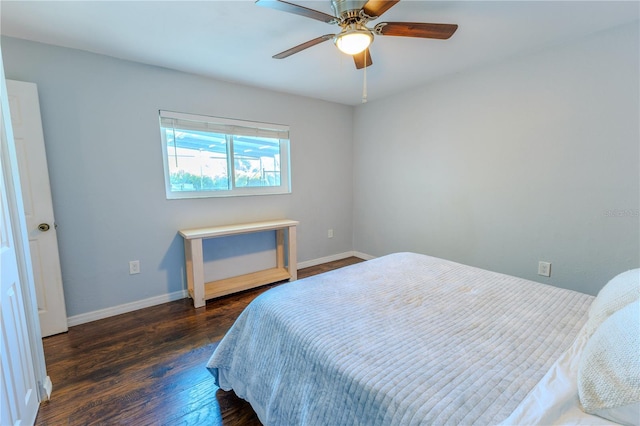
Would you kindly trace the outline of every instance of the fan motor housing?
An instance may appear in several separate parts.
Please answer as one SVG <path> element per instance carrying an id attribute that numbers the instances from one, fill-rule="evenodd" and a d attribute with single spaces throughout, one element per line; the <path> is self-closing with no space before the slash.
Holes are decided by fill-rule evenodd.
<path id="1" fill-rule="evenodd" d="M 360 21 L 362 17 L 361 14 L 361 10 L 367 2 L 367 0 L 331 0 L 331 6 L 336 16 L 340 19 L 341 23 L 356 23 Z"/>

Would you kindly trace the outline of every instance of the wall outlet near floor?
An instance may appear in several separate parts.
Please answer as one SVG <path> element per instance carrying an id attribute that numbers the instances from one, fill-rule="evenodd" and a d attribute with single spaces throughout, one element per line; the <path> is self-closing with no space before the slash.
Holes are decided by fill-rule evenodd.
<path id="1" fill-rule="evenodd" d="M 327 232 L 328 238 L 333 238 L 333 229 L 328 229 L 328 234 Z"/>
<path id="2" fill-rule="evenodd" d="M 131 275 L 140 273 L 140 262 L 139 260 L 129 261 L 129 274 Z"/>
<path id="3" fill-rule="evenodd" d="M 551 273 L 551 263 L 549 262 L 539 261 L 538 270 L 538 275 L 549 277 L 550 277 Z"/>

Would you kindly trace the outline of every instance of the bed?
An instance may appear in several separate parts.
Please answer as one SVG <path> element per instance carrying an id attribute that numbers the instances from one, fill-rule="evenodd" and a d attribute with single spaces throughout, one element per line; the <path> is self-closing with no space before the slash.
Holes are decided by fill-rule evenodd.
<path id="1" fill-rule="evenodd" d="M 233 391 L 249 402 L 264 425 L 352 425 L 549 424 L 554 423 L 611 424 L 613 419 L 633 425 L 640 393 L 637 354 L 631 357 L 631 370 L 619 372 L 630 383 L 631 395 L 615 401 L 612 415 L 600 404 L 587 415 L 578 396 L 579 386 L 593 385 L 577 378 L 578 360 L 603 321 L 613 314 L 592 313 L 595 297 L 416 253 L 397 253 L 276 287 L 260 295 L 242 313 L 215 350 L 207 365 L 220 388 Z M 628 281 L 625 305 L 638 305 L 637 269 Z M 637 344 L 638 324 L 629 326 L 635 334 Z M 627 322 L 636 315 L 635 311 L 625 317 Z M 615 296 L 618 311 L 621 297 Z"/>

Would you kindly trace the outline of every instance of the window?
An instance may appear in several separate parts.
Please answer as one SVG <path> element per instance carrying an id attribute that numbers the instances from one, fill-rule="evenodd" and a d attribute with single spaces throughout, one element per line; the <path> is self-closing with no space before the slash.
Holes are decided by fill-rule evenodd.
<path id="1" fill-rule="evenodd" d="M 166 195 L 170 199 L 290 193 L 289 163 L 289 126 L 253 122 L 164 111 L 160 111 L 160 125 L 163 149 Z"/>

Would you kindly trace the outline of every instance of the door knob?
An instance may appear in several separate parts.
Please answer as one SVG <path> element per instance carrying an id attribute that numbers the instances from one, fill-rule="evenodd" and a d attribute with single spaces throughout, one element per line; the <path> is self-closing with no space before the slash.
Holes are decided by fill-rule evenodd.
<path id="1" fill-rule="evenodd" d="M 46 223 L 42 223 L 38 225 L 38 229 L 43 232 L 45 232 L 49 230 L 50 228 L 50 226 Z"/>

